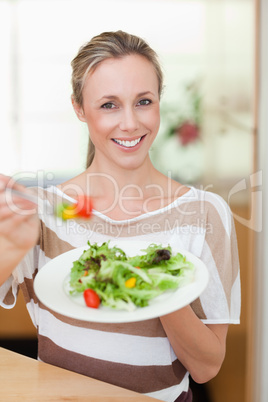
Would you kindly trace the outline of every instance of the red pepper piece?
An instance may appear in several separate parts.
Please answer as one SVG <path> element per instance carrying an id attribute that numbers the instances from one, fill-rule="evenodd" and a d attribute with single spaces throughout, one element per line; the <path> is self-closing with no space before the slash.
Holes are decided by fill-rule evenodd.
<path id="1" fill-rule="evenodd" d="M 82 195 L 77 197 L 77 206 L 76 204 L 75 212 L 77 216 L 83 218 L 88 219 L 90 218 L 92 214 L 92 210 L 93 206 L 92 205 L 92 201 L 91 197 L 84 195 Z"/>

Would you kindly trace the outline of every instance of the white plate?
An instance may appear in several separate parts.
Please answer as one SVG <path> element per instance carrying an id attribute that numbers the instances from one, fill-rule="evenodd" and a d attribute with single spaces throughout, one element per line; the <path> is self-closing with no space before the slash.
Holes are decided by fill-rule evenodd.
<path id="1" fill-rule="evenodd" d="M 174 253 L 181 252 L 190 261 L 194 264 L 195 268 L 194 278 L 191 283 L 181 287 L 174 291 L 167 292 L 150 301 L 150 305 L 130 312 L 121 310 L 115 310 L 101 305 L 97 310 L 86 306 L 83 300 L 83 296 L 75 297 L 68 294 L 68 281 L 70 272 L 74 261 L 77 260 L 88 246 L 84 246 L 67 252 L 62 254 L 48 262 L 37 274 L 34 283 L 34 290 L 39 300 L 50 309 L 60 314 L 76 319 L 86 321 L 106 323 L 119 323 L 140 321 L 150 319 L 170 313 L 188 305 L 201 295 L 208 283 L 209 276 L 207 268 L 201 260 L 189 252 L 173 248 Z M 139 253 L 143 249 L 147 248 L 150 243 L 141 241 L 137 242 L 118 241 L 111 241 L 109 245 L 119 247 L 125 251 L 128 256 L 133 256 Z"/>

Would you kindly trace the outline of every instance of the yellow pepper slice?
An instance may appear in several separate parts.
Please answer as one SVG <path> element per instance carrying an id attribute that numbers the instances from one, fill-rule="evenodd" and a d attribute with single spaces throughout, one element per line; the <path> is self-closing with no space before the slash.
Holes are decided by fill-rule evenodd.
<path id="1" fill-rule="evenodd" d="M 72 219 L 77 217 L 76 208 L 76 206 L 67 206 L 69 207 L 65 207 L 62 212 L 62 216 L 61 216 L 63 220 Z"/>
<path id="2" fill-rule="evenodd" d="M 127 288 L 131 288 L 135 287 L 136 283 L 136 278 L 134 277 L 133 277 L 129 278 L 129 279 L 125 281 L 125 285 Z"/>

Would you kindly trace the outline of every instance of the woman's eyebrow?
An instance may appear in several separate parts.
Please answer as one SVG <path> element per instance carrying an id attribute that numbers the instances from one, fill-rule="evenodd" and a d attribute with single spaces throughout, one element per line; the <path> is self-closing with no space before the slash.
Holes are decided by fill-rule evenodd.
<path id="1" fill-rule="evenodd" d="M 119 97 L 115 95 L 105 95 L 101 97 L 98 101 L 101 101 L 105 99 L 111 100 L 112 99 L 119 99 Z M 146 95 L 151 95 L 155 96 L 155 94 L 153 92 L 149 91 L 145 91 L 143 92 L 139 93 L 135 96 L 138 98 Z"/>
<path id="2" fill-rule="evenodd" d="M 152 92 L 150 91 L 144 91 L 146 92 L 142 92 L 138 94 L 137 93 L 137 97 L 139 97 L 147 95 L 154 95 L 152 96 L 156 95 Z"/>

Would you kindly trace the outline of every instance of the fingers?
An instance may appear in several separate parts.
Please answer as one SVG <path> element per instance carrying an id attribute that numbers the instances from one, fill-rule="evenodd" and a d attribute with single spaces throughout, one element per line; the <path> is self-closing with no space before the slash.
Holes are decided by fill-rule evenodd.
<path id="1" fill-rule="evenodd" d="M 22 185 L 17 183 L 12 177 L 1 174 L 0 175 L 0 191 L 3 191 L 6 187 L 13 188 L 20 191 L 25 191 L 25 187 Z"/>
<path id="2" fill-rule="evenodd" d="M 11 178 L 4 175 L 0 175 L 0 256 L 5 254 L 10 257 L 10 262 L 14 260 L 13 256 L 20 250 L 20 256 L 25 255 L 31 247 L 35 246 L 39 233 L 39 221 L 37 213 L 37 205 L 34 203 L 19 196 L 13 196 L 12 191 L 5 191 L 9 188 L 24 192 L 28 192 L 25 187 L 17 183 Z M 0 272 L 2 267 L 0 263 Z"/>
<path id="3" fill-rule="evenodd" d="M 5 232 L 14 228 L 14 225 L 18 225 L 31 216 L 37 213 L 36 205 L 28 200 L 22 198 L 17 196 L 13 196 L 5 191 L 8 188 L 12 188 L 21 191 L 25 192 L 26 188 L 23 186 L 15 182 L 11 177 L 0 174 L 0 233 L 4 234 Z"/>
<path id="4" fill-rule="evenodd" d="M 17 228 L 25 223 L 30 222 L 30 221 L 34 216 L 35 215 L 28 216 L 30 215 L 17 214 L 11 213 L 9 208 L 6 208 L 6 211 L 4 211 L 3 215 L 1 211 L 0 222 L 0 235 L 10 237 L 11 233 L 17 229 Z"/>
<path id="5" fill-rule="evenodd" d="M 5 192 L 1 193 L 0 191 L 0 216 L 5 216 L 10 213 L 13 214 L 17 214 L 25 216 L 31 215 L 37 213 L 37 205 L 34 203 L 30 201 L 17 196 L 11 196 L 13 195 Z M 6 208 L 8 208 L 10 212 L 8 212 Z"/>

